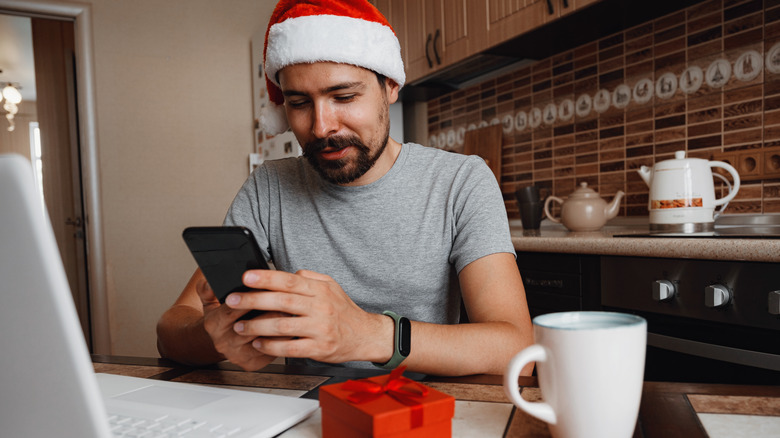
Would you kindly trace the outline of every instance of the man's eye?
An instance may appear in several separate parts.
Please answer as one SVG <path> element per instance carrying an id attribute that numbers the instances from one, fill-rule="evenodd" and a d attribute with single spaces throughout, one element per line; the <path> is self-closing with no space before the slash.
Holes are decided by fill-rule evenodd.
<path id="1" fill-rule="evenodd" d="M 340 102 L 349 102 L 353 100 L 354 100 L 355 96 L 354 94 L 349 94 L 351 95 L 339 95 L 335 97 L 336 100 Z"/>
<path id="2" fill-rule="evenodd" d="M 288 100 L 287 103 L 290 107 L 295 108 L 300 108 L 306 105 L 308 101 L 306 101 Z"/>

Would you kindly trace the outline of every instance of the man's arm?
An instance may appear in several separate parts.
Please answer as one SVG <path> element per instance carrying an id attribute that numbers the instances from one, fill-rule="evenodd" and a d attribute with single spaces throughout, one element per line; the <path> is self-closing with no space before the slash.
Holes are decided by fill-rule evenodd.
<path id="1" fill-rule="evenodd" d="M 239 333 L 257 337 L 253 342 L 254 347 L 269 356 L 305 357 L 324 362 L 336 363 L 355 360 L 382 363 L 389 361 L 393 351 L 393 322 L 389 317 L 365 312 L 354 304 L 335 281 L 325 275 L 303 270 L 295 274 L 261 270 L 247 272 L 243 278 L 246 285 L 265 292 L 232 294 L 227 297 L 226 304 L 236 309 L 246 310 L 255 308 L 276 311 L 277 317 L 238 322 L 233 328 Z M 402 363 L 411 371 L 441 375 L 461 375 L 485 373 L 502 374 L 512 356 L 533 342 L 533 334 L 522 283 L 513 255 L 509 253 L 498 253 L 478 259 L 466 266 L 460 273 L 460 285 L 471 324 L 446 325 L 412 322 L 412 344 L 410 356 Z M 530 375 L 532 366 L 523 371 Z"/>
<path id="2" fill-rule="evenodd" d="M 197 270 L 173 305 L 162 315 L 157 325 L 157 347 L 161 357 L 171 359 L 183 363 L 195 365 L 209 364 L 224 360 L 216 351 L 210 337 L 203 327 L 203 321 L 204 315 L 203 306 L 197 292 L 197 288 L 201 283 L 205 283 L 205 279 L 199 270 Z"/>
<path id="3" fill-rule="evenodd" d="M 412 344 L 411 353 L 404 363 L 411 370 L 423 373 L 443 375 L 462 375 L 486 373 L 493 374 L 503 374 L 510 359 L 521 350 L 533 343 L 533 332 L 522 281 L 513 255 L 509 253 L 498 253 L 483 257 L 469 264 L 460 271 L 459 278 L 463 298 L 470 324 L 440 325 L 412 322 Z M 524 375 L 530 375 L 533 369 L 532 364 L 522 371 Z"/>
<path id="4" fill-rule="evenodd" d="M 251 346 L 252 337 L 241 336 L 233 331 L 233 323 L 245 312 L 232 310 L 226 306 L 222 306 L 215 297 L 201 271 L 198 268 L 174 304 L 161 317 L 157 326 L 157 346 L 161 357 L 192 365 L 202 365 L 215 363 L 226 359 L 248 370 L 257 370 L 274 359 L 260 353 Z"/>

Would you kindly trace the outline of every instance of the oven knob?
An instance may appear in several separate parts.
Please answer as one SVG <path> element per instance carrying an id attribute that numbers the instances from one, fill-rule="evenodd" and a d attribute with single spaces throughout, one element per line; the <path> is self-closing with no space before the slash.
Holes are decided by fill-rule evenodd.
<path id="1" fill-rule="evenodd" d="M 668 280 L 656 280 L 653 285 L 653 299 L 656 301 L 664 301 L 672 299 L 676 293 L 676 289 L 675 284 Z"/>
<path id="2" fill-rule="evenodd" d="M 780 315 L 780 290 L 769 292 L 768 297 L 768 305 L 769 313 L 773 315 Z"/>
<path id="3" fill-rule="evenodd" d="M 715 285 L 710 285 L 705 288 L 705 306 L 713 308 L 724 307 L 730 303 L 732 296 L 731 291 L 726 286 L 719 284 L 713 284 Z"/>

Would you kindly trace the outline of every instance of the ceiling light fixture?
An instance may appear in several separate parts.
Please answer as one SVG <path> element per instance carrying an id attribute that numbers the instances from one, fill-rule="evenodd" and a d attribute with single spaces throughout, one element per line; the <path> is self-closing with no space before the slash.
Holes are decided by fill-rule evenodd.
<path id="1" fill-rule="evenodd" d="M 15 127 L 14 117 L 18 112 L 18 105 L 22 102 L 22 97 L 19 91 L 20 87 L 18 83 L 5 82 L 4 87 L 2 82 L 0 86 L 3 86 L 2 91 L 0 94 L 0 102 L 4 101 L 3 108 L 6 112 L 6 118 L 9 124 L 8 131 L 14 131 Z"/>

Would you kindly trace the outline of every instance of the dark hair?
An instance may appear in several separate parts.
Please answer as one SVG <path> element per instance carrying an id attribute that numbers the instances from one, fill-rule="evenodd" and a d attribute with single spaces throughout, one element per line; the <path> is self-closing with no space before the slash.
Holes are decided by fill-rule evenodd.
<path id="1" fill-rule="evenodd" d="M 386 83 L 386 76 L 375 72 L 378 82 L 380 86 L 380 87 L 384 87 Z"/>

